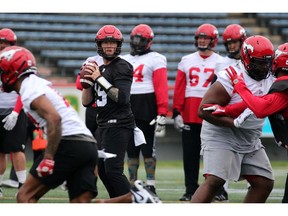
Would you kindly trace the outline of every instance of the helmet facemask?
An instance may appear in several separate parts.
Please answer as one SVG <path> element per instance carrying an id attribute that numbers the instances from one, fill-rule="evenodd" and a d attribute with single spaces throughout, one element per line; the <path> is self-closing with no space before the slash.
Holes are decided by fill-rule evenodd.
<path id="1" fill-rule="evenodd" d="M 271 73 L 272 59 L 266 59 L 252 58 L 251 57 L 250 62 L 246 69 L 250 77 L 257 81 L 260 81 L 269 77 Z"/>
<path id="2" fill-rule="evenodd" d="M 195 44 L 198 50 L 203 52 L 207 50 L 212 50 L 212 48 L 214 45 L 214 39 L 209 37 L 204 34 L 200 34 L 199 36 L 195 37 L 196 41 L 195 39 Z M 208 45 L 204 46 L 200 46 L 198 40 L 200 37 L 207 39 L 208 38 L 210 39 L 210 43 Z"/>
<path id="3" fill-rule="evenodd" d="M 119 55 L 120 55 L 121 51 L 122 41 L 116 41 L 117 42 L 117 46 L 113 54 L 111 55 L 107 54 L 103 48 L 102 47 L 102 42 L 107 41 L 114 41 L 116 40 L 106 40 L 108 39 L 101 41 L 97 41 L 96 46 L 97 46 L 97 50 L 98 54 L 104 58 L 105 59 L 109 61 L 113 60 L 115 58 Z"/>
<path id="4" fill-rule="evenodd" d="M 147 53 L 150 47 L 150 45 L 152 41 L 151 39 L 145 38 L 141 36 L 135 35 L 136 36 L 131 36 L 130 40 L 131 54 L 132 55 L 141 55 Z"/>
<path id="5" fill-rule="evenodd" d="M 241 40 L 230 40 L 226 42 L 225 41 L 224 45 L 228 54 L 229 57 L 232 58 L 239 59 L 240 57 L 240 50 L 243 42 Z M 239 48 L 236 50 L 231 51 L 229 48 L 229 43 L 237 43 L 239 41 Z M 236 58 L 237 55 L 239 55 L 239 58 Z"/>

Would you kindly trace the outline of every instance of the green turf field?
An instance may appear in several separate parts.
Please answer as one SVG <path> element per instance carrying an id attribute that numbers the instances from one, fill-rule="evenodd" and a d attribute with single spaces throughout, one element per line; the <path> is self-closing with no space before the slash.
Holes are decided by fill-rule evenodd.
<path id="1" fill-rule="evenodd" d="M 157 167 L 157 192 L 163 203 L 184 203 L 178 201 L 179 197 L 184 193 L 184 178 L 182 166 L 182 161 L 159 161 Z M 281 203 L 282 198 L 284 191 L 284 186 L 288 170 L 288 165 L 287 161 L 277 161 L 272 162 L 275 178 L 275 183 L 274 188 L 268 199 L 267 203 Z M 246 192 L 247 184 L 245 181 L 234 183 L 236 182 L 230 182 L 228 191 L 229 195 L 229 203 L 241 203 L 244 197 Z M 60 187 L 51 191 L 44 196 L 40 201 L 42 203 L 68 203 L 67 192 L 62 190 Z M 0 199 L 0 203 L 16 203 L 15 197 L 16 189 L 7 188 L 3 187 L 4 198 Z M 98 180 L 98 184 L 99 194 L 97 198 L 108 198 L 107 193 L 100 180 Z M 142 163 L 139 170 L 139 179 L 145 180 L 145 177 L 143 165 Z M 7 179 L 9 168 L 5 175 L 5 179 Z M 200 182 L 204 179 L 200 176 Z M 125 168 L 126 173 L 127 175 L 127 168 Z"/>

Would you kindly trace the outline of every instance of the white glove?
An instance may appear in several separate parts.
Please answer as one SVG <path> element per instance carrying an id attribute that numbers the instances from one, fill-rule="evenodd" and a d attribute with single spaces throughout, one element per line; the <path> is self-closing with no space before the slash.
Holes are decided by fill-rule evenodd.
<path id="1" fill-rule="evenodd" d="M 166 117 L 161 115 L 157 115 L 157 117 L 150 122 L 150 125 L 152 125 L 156 124 L 156 128 L 155 131 L 158 132 L 162 131 L 165 127 L 166 121 Z"/>
<path id="2" fill-rule="evenodd" d="M 113 158 L 117 156 L 118 155 L 110 153 L 103 151 L 105 150 L 98 150 L 98 157 L 101 158 L 108 159 L 109 158 Z"/>
<path id="3" fill-rule="evenodd" d="M 182 131 L 184 127 L 184 124 L 183 119 L 181 115 L 177 115 L 174 119 L 174 126 L 179 132 L 183 132 Z"/>
<path id="4" fill-rule="evenodd" d="M 235 119 L 234 120 L 234 126 L 238 128 L 251 129 L 255 129 L 259 128 L 259 124 L 264 124 L 264 121 L 263 123 L 262 119 L 257 118 L 252 111 L 248 108 L 247 107 L 241 115 L 240 115 Z"/>
<path id="5" fill-rule="evenodd" d="M 17 112 L 13 111 L 3 119 L 2 122 L 5 123 L 4 126 L 5 129 L 9 131 L 13 129 L 15 126 L 16 125 L 19 114 Z"/>

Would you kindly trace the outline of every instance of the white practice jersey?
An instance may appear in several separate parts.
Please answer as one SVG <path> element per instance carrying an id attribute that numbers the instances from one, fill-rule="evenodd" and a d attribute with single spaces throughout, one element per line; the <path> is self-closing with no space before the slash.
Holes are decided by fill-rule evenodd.
<path id="1" fill-rule="evenodd" d="M 133 82 L 131 88 L 131 94 L 143 94 L 152 93 L 154 92 L 153 79 L 153 72 L 159 69 L 163 68 L 167 68 L 167 60 L 165 56 L 156 52 L 150 52 L 144 55 L 137 55 L 133 56 L 129 54 L 122 56 L 121 57 L 133 65 L 134 72 L 133 77 Z"/>
<path id="2" fill-rule="evenodd" d="M 13 109 L 15 106 L 18 96 L 18 94 L 14 91 L 10 93 L 3 92 L 1 89 L 0 94 L 0 109 Z"/>
<path id="3" fill-rule="evenodd" d="M 199 54 L 199 52 L 194 52 L 194 53 L 187 55 L 183 57 L 182 58 L 178 65 L 178 71 L 181 70 L 179 71 L 185 72 L 187 82 L 186 84 L 185 97 L 197 97 L 202 98 L 211 84 L 211 82 L 213 79 L 215 71 L 215 67 L 216 63 L 220 61 L 223 57 L 216 53 L 213 53 L 210 57 L 203 59 Z"/>
<path id="4" fill-rule="evenodd" d="M 221 61 L 217 62 L 215 68 L 215 74 L 218 75 L 218 72 L 224 70 L 228 67 L 231 66 L 238 64 L 241 60 L 239 59 L 229 58 L 231 57 L 226 56 L 222 58 Z"/>
<path id="5" fill-rule="evenodd" d="M 4 92 L 2 88 L 2 83 L 0 79 L 0 109 L 13 109 L 15 106 L 18 96 L 18 94 L 14 91 L 13 91 L 9 93 Z M 0 113 L 1 115 L 1 111 Z"/>
<path id="6" fill-rule="evenodd" d="M 24 111 L 31 119 L 35 123 L 39 126 L 44 128 L 46 134 L 46 120 L 40 117 L 35 111 L 30 108 L 31 103 L 37 98 L 42 95 L 44 95 L 48 98 L 55 108 L 60 115 L 62 120 L 62 136 L 67 136 L 71 135 L 84 134 L 92 136 L 91 132 L 87 128 L 84 123 L 80 118 L 78 114 L 65 98 L 58 92 L 52 87 L 52 83 L 33 74 L 23 80 L 20 90 L 20 95 L 22 99 Z"/>
<path id="7" fill-rule="evenodd" d="M 220 149 L 226 149 L 241 153 L 246 153 L 254 151 L 262 147 L 261 139 L 259 139 L 262 133 L 262 129 L 265 119 L 255 119 L 255 129 L 247 129 L 232 127 L 234 128 L 222 127 L 211 124 L 204 120 L 202 126 L 201 135 L 202 149 L 211 149 L 215 148 Z M 236 71 L 238 75 L 242 75 L 245 83 L 252 93 L 256 96 L 261 96 L 267 94 L 269 89 L 275 79 L 270 75 L 269 78 L 259 81 L 254 80 L 248 75 L 240 61 L 237 65 L 233 66 Z M 233 92 L 234 89 L 230 80 L 227 74 L 226 70 L 218 72 L 218 77 L 217 81 L 221 83 L 231 97 L 229 104 L 233 104 L 242 101 L 241 97 L 236 93 Z"/>

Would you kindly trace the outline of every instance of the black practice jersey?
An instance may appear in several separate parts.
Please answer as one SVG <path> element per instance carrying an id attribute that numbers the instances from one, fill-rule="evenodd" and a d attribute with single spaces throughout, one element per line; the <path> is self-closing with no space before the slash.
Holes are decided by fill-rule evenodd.
<path id="1" fill-rule="evenodd" d="M 113 101 L 101 87 L 97 82 L 95 83 L 97 96 L 96 102 L 97 106 L 97 120 L 98 126 L 102 128 L 109 127 L 118 127 L 135 128 L 135 123 L 134 116 L 131 109 L 130 98 L 130 94 L 133 76 L 133 67 L 130 63 L 123 59 L 117 56 L 109 65 L 101 65 L 99 69 L 100 69 L 102 75 L 111 85 L 119 90 L 118 102 Z"/>

